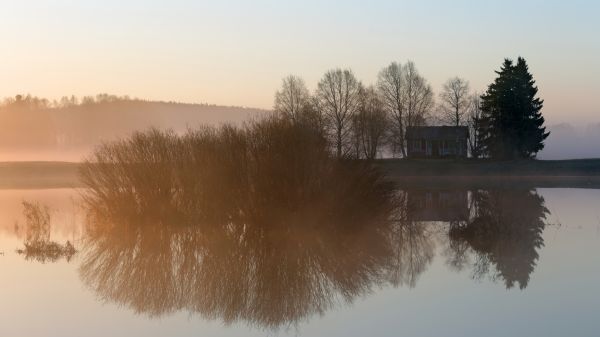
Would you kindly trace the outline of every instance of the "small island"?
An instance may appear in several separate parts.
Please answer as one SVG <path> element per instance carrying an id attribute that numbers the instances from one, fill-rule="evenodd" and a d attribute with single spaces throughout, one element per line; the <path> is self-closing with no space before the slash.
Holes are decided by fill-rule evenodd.
<path id="1" fill-rule="evenodd" d="M 600 159 L 552 160 L 539 160 L 536 155 L 545 147 L 545 141 L 550 135 L 542 115 L 543 100 L 537 96 L 538 89 L 525 59 L 520 57 L 515 61 L 505 59 L 495 79 L 482 95 L 472 92 L 467 81 L 458 77 L 451 78 L 444 84 L 436 104 L 431 86 L 419 73 L 414 63 L 409 61 L 403 65 L 394 61 L 379 72 L 376 85 L 364 86 L 350 69 L 331 69 L 324 74 L 314 93 L 310 93 L 303 79 L 299 76 L 289 75 L 283 79 L 281 88 L 276 92 L 273 110 L 246 121 L 243 125 L 260 128 L 266 125 L 290 125 L 299 132 L 321 139 L 331 157 L 344 162 L 365 161 L 379 169 L 390 180 L 404 185 L 417 184 L 505 184 L 515 183 L 536 186 L 558 187 L 562 186 L 595 187 L 600 185 Z M 0 188 L 60 187 L 85 187 L 78 178 L 82 163 L 74 162 L 0 162 Z M 65 103 L 58 103 L 54 109 L 70 109 L 74 106 L 103 106 L 111 102 L 129 102 L 127 97 L 100 96 L 96 99 L 85 99 L 80 103 L 74 98 Z M 44 101 L 27 95 L 4 102 L 7 108 L 39 106 Z M 240 125 L 226 124 L 224 128 L 240 129 Z M 282 123 L 269 123 L 268 119 L 279 119 Z M 215 128 L 204 124 L 198 130 Z"/>

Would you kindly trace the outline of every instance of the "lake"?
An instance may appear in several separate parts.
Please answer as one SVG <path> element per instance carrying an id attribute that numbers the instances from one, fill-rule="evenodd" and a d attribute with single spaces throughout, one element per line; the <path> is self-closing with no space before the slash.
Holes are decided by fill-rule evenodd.
<path id="1" fill-rule="evenodd" d="M 294 212 L 272 200 L 232 211 L 205 199 L 201 214 L 184 198 L 192 198 L 190 193 L 166 207 L 164 202 L 147 204 L 139 200 L 164 200 L 159 196 L 138 197 L 133 204 L 90 198 L 86 189 L 22 189 L 0 190 L 0 298 L 1 336 L 10 336 L 326 336 L 598 336 L 600 329 L 600 190 L 571 188 L 526 189 L 515 187 L 485 190 L 414 188 L 408 190 L 394 189 L 390 210 L 348 190 L 333 193 L 335 200 L 325 199 Z M 26 251 L 25 242 L 55 243 L 54 251 Z M 68 240 L 77 252 L 61 250 Z"/>

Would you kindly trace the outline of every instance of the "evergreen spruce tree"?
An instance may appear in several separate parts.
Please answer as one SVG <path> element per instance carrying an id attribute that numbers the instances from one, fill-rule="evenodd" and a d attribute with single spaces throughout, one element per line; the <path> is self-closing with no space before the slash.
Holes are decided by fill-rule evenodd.
<path id="1" fill-rule="evenodd" d="M 520 57 L 515 65 L 512 60 L 506 59 L 500 70 L 496 72 L 498 76 L 482 97 L 482 117 L 479 133 L 484 154 L 491 158 L 500 159 L 533 158 L 544 146 L 544 141 L 549 135 L 544 126 L 544 119 L 541 113 L 544 101 L 536 97 L 538 90 L 532 76 L 524 59 Z"/>

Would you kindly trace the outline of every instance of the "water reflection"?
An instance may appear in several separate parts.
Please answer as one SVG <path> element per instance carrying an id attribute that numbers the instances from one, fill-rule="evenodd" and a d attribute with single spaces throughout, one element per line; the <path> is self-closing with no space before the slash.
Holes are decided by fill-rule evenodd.
<path id="1" fill-rule="evenodd" d="M 409 199 L 408 204 L 410 211 L 410 218 L 415 221 L 442 221 L 446 222 L 465 221 L 468 219 L 469 215 L 468 191 L 455 189 L 410 189 L 408 195 Z"/>
<path id="2" fill-rule="evenodd" d="M 414 212 L 422 213 L 414 201 L 415 197 L 414 191 L 406 192 L 408 191 L 397 190 L 394 202 L 393 223 L 390 230 L 391 234 L 390 240 L 392 249 L 391 267 L 388 271 L 388 280 L 395 286 L 404 286 L 415 287 L 419 277 L 433 260 L 435 253 L 435 246 L 436 228 L 432 223 L 421 221 L 415 221 Z"/>
<path id="3" fill-rule="evenodd" d="M 23 256 L 27 260 L 31 260 L 43 263 L 50 262 L 55 262 L 62 258 L 69 262 L 77 252 L 72 243 L 68 240 L 65 244 L 61 244 L 50 239 L 51 227 L 51 216 L 49 207 L 41 204 L 37 202 L 23 201 L 23 215 L 25 219 L 24 226 L 26 237 L 23 244 L 25 246 L 16 250 L 18 254 Z M 15 232 L 19 231 L 18 221 L 15 225 Z"/>
<path id="4" fill-rule="evenodd" d="M 541 197 L 535 191 L 518 189 L 465 191 L 407 190 L 396 189 L 368 165 L 331 159 L 319 135 L 288 125 L 259 124 L 245 129 L 228 128 L 199 130 L 182 136 L 154 131 L 136 135 L 128 140 L 103 146 L 85 167 L 82 175 L 89 189 L 85 197 L 87 220 L 83 257 L 79 271 L 82 281 L 102 299 L 154 317 L 182 310 L 227 323 L 241 322 L 268 329 L 290 326 L 387 285 L 415 287 L 435 256 L 438 243 L 444 244 L 447 263 L 457 270 L 471 269 L 478 279 L 487 275 L 511 288 L 517 284 L 522 289 L 527 286 L 543 245 L 542 233 L 548 212 Z"/>
<path id="5" fill-rule="evenodd" d="M 288 147 L 275 148 L 268 141 L 273 135 L 261 139 L 262 132 L 271 133 L 276 131 L 259 129 L 251 138 L 240 136 L 237 130 L 226 129 L 187 135 L 184 143 L 173 147 L 187 153 L 183 160 L 137 157 L 134 164 L 111 160 L 109 165 L 100 165 L 136 148 L 182 141 L 173 135 L 156 133 L 140 135 L 130 143 L 117 144 L 100 152 L 101 159 L 87 167 L 85 176 L 90 189 L 86 199 L 88 221 L 84 255 L 80 270 L 81 279 L 104 300 L 117 303 L 152 316 L 183 310 L 228 323 L 239 321 L 270 329 L 294 324 L 315 314 L 321 314 L 337 304 L 350 302 L 387 281 L 396 265 L 392 264 L 395 241 L 392 213 L 395 199 L 391 185 L 369 166 L 329 159 L 324 149 L 304 152 L 305 159 L 290 152 Z M 246 150 L 231 157 L 221 154 L 233 148 Z M 295 137 L 296 129 L 288 129 L 280 137 Z M 221 148 L 218 157 L 210 153 L 212 147 Z M 163 156 L 178 155 L 176 151 L 164 151 Z M 246 156 L 243 162 L 238 162 L 239 156 Z M 148 189 L 146 179 L 154 184 Z"/>
<path id="6" fill-rule="evenodd" d="M 474 205 L 472 217 L 466 222 L 452 225 L 449 230 L 450 246 L 453 251 L 451 263 L 460 269 L 465 263 L 467 249 L 472 250 L 474 257 L 474 275 L 479 278 L 488 275 L 495 279 L 501 279 L 507 288 L 511 288 L 517 284 L 522 289 L 527 287 L 530 277 L 534 270 L 539 256 L 538 252 L 544 245 L 542 234 L 546 224 L 546 219 L 549 212 L 544 205 L 544 199 L 533 190 L 509 189 L 507 190 L 479 191 L 472 192 L 472 196 Z"/>

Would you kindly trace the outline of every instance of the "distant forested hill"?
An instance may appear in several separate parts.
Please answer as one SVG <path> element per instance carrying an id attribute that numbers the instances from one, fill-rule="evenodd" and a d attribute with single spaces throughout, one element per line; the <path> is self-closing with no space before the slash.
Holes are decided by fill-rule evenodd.
<path id="1" fill-rule="evenodd" d="M 249 108 L 141 100 L 103 94 L 95 97 L 85 97 L 81 99 L 66 97 L 57 102 L 30 96 L 18 96 L 6 99 L 0 105 L 0 161 L 21 160 L 76 160 L 89 151 L 92 147 L 100 142 L 129 134 L 134 131 L 153 127 L 173 129 L 178 132 L 202 124 L 239 123 L 252 117 L 267 113 L 266 110 Z"/>

